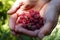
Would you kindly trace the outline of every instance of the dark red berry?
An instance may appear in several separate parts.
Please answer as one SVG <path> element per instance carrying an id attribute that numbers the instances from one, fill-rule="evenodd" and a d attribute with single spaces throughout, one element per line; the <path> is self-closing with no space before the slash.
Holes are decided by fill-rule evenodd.
<path id="1" fill-rule="evenodd" d="M 40 29 L 44 24 L 44 20 L 43 17 L 41 17 L 39 12 L 32 10 L 30 10 L 29 13 L 24 13 L 24 12 L 18 17 L 20 17 L 18 21 L 20 23 L 18 24 L 23 24 L 22 28 L 23 26 L 25 29 L 32 30 L 32 31 Z"/>

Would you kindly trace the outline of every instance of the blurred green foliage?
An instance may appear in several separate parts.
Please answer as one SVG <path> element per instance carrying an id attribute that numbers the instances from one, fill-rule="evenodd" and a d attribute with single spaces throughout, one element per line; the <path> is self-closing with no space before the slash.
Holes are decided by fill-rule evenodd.
<path id="1" fill-rule="evenodd" d="M 14 38 L 10 33 L 10 31 L 8 27 L 8 18 L 7 11 L 10 7 L 14 0 L 13 1 L 11 0 L 0 0 L 0 40 L 15 40 L 15 36 Z"/>
<path id="2" fill-rule="evenodd" d="M 9 20 L 8 16 L 7 11 L 13 3 L 15 0 L 0 0 L 0 40 L 21 40 L 19 39 L 24 40 L 40 40 L 37 38 L 33 38 L 23 35 L 22 36 L 17 38 L 18 37 L 13 36 L 10 32 L 8 25 L 8 18 Z M 55 28 L 51 34 L 52 35 L 47 36 L 44 38 L 42 39 L 45 40 L 60 40 L 60 26 L 59 28 L 60 24 L 60 19 L 56 28 Z M 59 25 L 59 26 L 58 27 L 58 25 Z"/>

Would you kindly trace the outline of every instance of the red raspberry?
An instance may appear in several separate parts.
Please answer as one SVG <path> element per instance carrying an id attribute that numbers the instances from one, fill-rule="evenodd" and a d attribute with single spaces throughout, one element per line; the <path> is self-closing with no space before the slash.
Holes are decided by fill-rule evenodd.
<path id="1" fill-rule="evenodd" d="M 19 24 L 23 24 L 22 28 L 23 27 L 26 28 L 28 30 L 32 30 L 32 31 L 40 29 L 44 24 L 44 19 L 41 17 L 39 12 L 32 10 L 30 10 L 28 14 L 26 13 L 22 13 L 19 17 L 19 21 L 18 19 Z"/>

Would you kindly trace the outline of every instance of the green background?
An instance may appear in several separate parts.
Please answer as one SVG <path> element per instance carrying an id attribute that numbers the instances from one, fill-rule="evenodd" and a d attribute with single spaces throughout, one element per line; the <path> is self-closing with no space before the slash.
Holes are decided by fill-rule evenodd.
<path id="1" fill-rule="evenodd" d="M 0 0 L 0 40 L 40 40 L 38 38 L 34 38 L 26 36 L 27 35 L 23 35 L 20 37 L 16 37 L 11 34 L 8 26 L 8 21 L 9 17 L 8 19 L 9 14 L 8 16 L 7 11 L 11 6 L 14 2 L 16 0 Z M 52 32 L 51 34 L 43 38 L 43 40 L 60 40 L 60 19 L 59 17 L 58 23 L 56 27 Z"/>

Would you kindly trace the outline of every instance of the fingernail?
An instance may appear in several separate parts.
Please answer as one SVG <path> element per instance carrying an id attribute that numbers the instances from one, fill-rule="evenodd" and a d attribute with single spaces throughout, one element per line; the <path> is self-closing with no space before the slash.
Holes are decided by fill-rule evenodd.
<path id="1" fill-rule="evenodd" d="M 10 10 L 8 10 L 7 12 L 9 15 L 10 11 Z"/>
<path id="2" fill-rule="evenodd" d="M 9 8 L 8 13 L 9 13 L 13 10 L 11 10 Z"/>
<path id="3" fill-rule="evenodd" d="M 6 12 L 10 15 L 14 13 L 10 10 L 9 10 Z"/>

